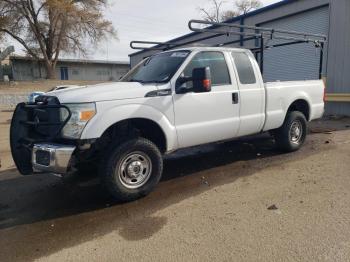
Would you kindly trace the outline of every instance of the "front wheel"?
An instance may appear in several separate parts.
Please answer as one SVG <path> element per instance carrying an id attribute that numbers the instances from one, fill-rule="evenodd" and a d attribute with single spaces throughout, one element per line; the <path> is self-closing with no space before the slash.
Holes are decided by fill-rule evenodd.
<path id="1" fill-rule="evenodd" d="M 285 120 L 283 124 L 275 133 L 275 138 L 277 147 L 281 150 L 287 152 L 292 152 L 300 149 L 304 142 L 307 134 L 307 121 L 303 113 L 296 111 L 288 112 Z"/>
<path id="2" fill-rule="evenodd" d="M 162 175 L 163 163 L 162 156 L 159 150 L 155 144 L 148 140 L 143 138 L 137 138 L 112 146 L 106 152 L 100 166 L 100 174 L 104 185 L 113 198 L 119 201 L 124 202 L 135 200 L 144 196 L 151 192 L 158 183 Z"/>

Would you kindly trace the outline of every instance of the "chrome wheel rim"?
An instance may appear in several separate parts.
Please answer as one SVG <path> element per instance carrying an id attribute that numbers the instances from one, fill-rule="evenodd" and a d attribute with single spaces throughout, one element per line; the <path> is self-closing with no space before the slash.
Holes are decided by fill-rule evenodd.
<path id="1" fill-rule="evenodd" d="M 118 176 L 121 183 L 127 188 L 132 189 L 136 189 L 142 187 L 149 179 L 151 175 L 152 169 L 152 163 L 149 157 L 145 153 L 141 152 L 132 152 L 122 159 L 121 163 L 118 169 Z"/>
<path id="2" fill-rule="evenodd" d="M 292 123 L 289 134 L 290 136 L 290 140 L 292 143 L 299 144 L 301 142 L 303 135 L 303 128 L 302 123 L 298 120 L 296 120 Z"/>

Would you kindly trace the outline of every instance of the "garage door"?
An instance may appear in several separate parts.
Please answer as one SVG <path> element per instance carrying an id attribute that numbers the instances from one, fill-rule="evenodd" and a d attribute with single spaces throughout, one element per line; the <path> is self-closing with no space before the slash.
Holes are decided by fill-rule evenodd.
<path id="1" fill-rule="evenodd" d="M 319 49 L 315 49 L 313 44 L 302 43 L 300 44 L 269 49 L 265 51 L 264 68 L 264 81 L 274 81 L 279 80 L 283 81 L 294 80 L 305 80 L 318 79 L 319 73 L 319 69 L 320 53 Z M 259 26 L 279 29 L 283 29 L 311 33 L 328 35 L 329 19 L 329 9 L 328 6 L 295 15 L 270 22 L 261 24 Z M 281 43 L 276 41 L 268 43 Z M 325 50 L 324 58 L 326 58 L 326 52 Z M 326 64 L 326 60 L 324 60 L 324 66 Z M 323 73 L 325 73 L 325 66 L 324 67 Z"/>

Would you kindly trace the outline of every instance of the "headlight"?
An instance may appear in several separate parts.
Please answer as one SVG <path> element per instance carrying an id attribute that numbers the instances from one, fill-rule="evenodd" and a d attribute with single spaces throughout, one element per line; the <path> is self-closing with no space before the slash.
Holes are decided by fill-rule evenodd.
<path id="1" fill-rule="evenodd" d="M 63 104 L 66 106 L 70 109 L 72 116 L 64 127 L 62 131 L 62 136 L 66 138 L 75 139 L 79 139 L 85 127 L 89 120 L 93 118 L 93 117 L 96 113 L 96 108 L 95 103 L 83 103 L 79 104 Z M 65 108 L 61 108 L 61 121 L 64 121 L 68 116 L 68 112 Z"/>

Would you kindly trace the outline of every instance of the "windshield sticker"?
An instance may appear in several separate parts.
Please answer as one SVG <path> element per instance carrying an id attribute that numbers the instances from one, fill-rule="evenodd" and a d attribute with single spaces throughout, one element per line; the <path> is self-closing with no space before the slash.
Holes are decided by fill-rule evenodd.
<path id="1" fill-rule="evenodd" d="M 189 52 L 175 52 L 171 54 L 171 57 L 179 57 L 184 58 L 182 57 L 187 57 L 188 53 Z"/>

